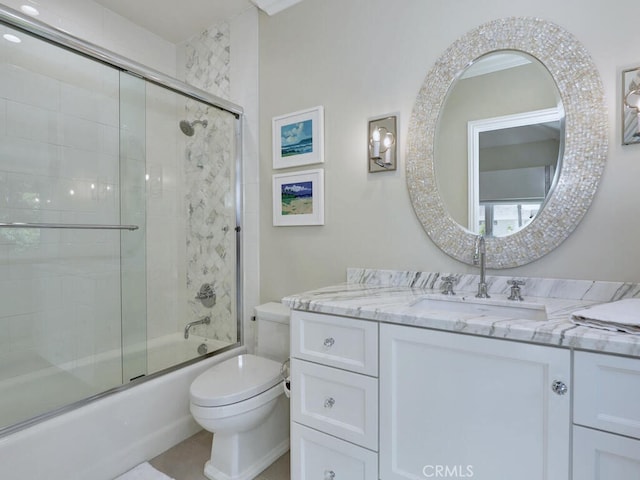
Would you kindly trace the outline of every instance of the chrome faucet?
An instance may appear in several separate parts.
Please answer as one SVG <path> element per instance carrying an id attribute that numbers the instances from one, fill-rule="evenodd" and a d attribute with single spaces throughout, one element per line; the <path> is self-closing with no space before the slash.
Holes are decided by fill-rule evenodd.
<path id="1" fill-rule="evenodd" d="M 475 243 L 475 248 L 473 260 L 474 265 L 479 265 L 480 269 L 480 277 L 478 285 L 478 292 L 476 295 L 477 298 L 490 298 L 487 292 L 486 274 L 485 270 L 486 258 L 486 247 L 484 235 L 477 235 Z"/>
<path id="2" fill-rule="evenodd" d="M 208 325 L 212 322 L 210 316 L 207 316 L 199 320 L 188 323 L 185 328 L 184 333 L 184 338 L 187 339 L 189 338 L 189 332 L 192 327 L 198 325 L 205 324 L 203 325 Z"/>

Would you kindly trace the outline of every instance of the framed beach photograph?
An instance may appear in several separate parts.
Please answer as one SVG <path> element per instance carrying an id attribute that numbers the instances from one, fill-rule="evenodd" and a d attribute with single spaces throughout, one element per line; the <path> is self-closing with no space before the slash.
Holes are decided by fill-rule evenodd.
<path id="1" fill-rule="evenodd" d="M 273 226 L 324 225 L 324 169 L 310 170 L 273 175 Z"/>
<path id="2" fill-rule="evenodd" d="M 322 105 L 314 108 L 272 118 L 273 152 L 273 169 L 278 169 L 320 163 L 324 163 L 324 113 Z"/>

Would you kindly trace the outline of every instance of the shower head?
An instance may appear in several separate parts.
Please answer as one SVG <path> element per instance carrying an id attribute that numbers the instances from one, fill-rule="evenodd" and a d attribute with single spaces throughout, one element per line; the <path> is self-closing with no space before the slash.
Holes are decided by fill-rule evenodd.
<path id="1" fill-rule="evenodd" d="M 179 124 L 181 130 L 185 135 L 189 136 L 193 136 L 195 131 L 194 128 L 195 125 L 200 124 L 204 127 L 207 127 L 208 123 L 207 120 L 197 120 L 190 122 L 185 120 L 181 120 Z"/>

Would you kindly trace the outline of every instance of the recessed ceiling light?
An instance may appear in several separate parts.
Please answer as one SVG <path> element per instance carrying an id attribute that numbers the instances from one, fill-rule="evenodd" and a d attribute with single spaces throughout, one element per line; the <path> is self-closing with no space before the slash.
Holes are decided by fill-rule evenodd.
<path id="1" fill-rule="evenodd" d="M 20 8 L 21 11 L 28 15 L 35 16 L 39 15 L 39 11 L 34 7 L 29 5 L 22 5 Z"/>
<path id="2" fill-rule="evenodd" d="M 8 34 L 8 33 L 3 35 L 3 38 L 8 41 L 14 43 L 21 43 L 21 39 L 18 37 L 12 34 Z"/>

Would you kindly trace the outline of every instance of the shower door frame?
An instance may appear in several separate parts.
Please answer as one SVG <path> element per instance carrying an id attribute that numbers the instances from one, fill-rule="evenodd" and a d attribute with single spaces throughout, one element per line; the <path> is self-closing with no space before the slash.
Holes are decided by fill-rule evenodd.
<path id="1" fill-rule="evenodd" d="M 232 348 L 244 345 L 244 338 L 242 326 L 243 313 L 243 275 L 241 266 L 242 252 L 242 222 L 243 200 L 242 156 L 243 122 L 244 110 L 241 106 L 169 76 L 163 73 L 67 33 L 0 4 L 0 24 L 19 30 L 59 47 L 81 55 L 169 90 L 231 114 L 235 117 L 235 186 L 236 282 L 236 312 L 237 342 L 219 350 L 212 354 L 222 353 Z M 211 356 L 207 355 L 192 360 L 140 378 L 62 407 L 33 417 L 5 428 L 0 428 L 0 438 L 40 422 L 75 409 L 96 400 L 165 374 Z"/>

